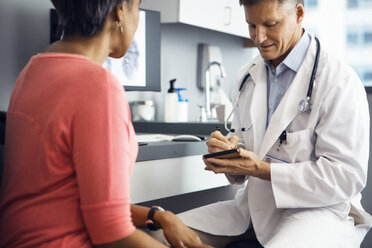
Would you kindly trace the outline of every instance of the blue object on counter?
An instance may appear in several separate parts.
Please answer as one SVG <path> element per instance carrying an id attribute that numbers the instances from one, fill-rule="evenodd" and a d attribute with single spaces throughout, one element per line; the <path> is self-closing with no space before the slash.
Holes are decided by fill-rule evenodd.
<path id="1" fill-rule="evenodd" d="M 181 94 L 181 91 L 186 90 L 188 89 L 184 88 L 176 88 L 176 90 L 178 97 L 178 102 L 188 102 L 188 99 L 184 99 Z"/>

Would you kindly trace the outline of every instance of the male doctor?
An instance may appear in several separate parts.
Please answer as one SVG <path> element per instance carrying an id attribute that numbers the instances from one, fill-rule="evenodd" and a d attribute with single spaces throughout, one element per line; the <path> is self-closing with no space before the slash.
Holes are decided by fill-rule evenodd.
<path id="1" fill-rule="evenodd" d="M 242 158 L 228 159 L 204 158 L 206 169 L 218 173 L 225 173 L 231 183 L 241 184 L 246 182 L 245 189 L 238 192 L 234 200 L 216 203 L 182 213 L 179 216 L 187 225 L 199 231 L 203 241 L 217 247 L 223 247 L 234 239 L 247 237 L 252 227 L 261 245 L 268 248 L 299 248 L 303 247 L 350 248 L 359 247 L 372 222 L 369 214 L 364 211 L 360 203 L 362 189 L 366 186 L 369 151 L 369 114 L 365 91 L 362 83 L 356 74 L 350 67 L 331 56 L 318 46 L 314 36 L 300 27 L 304 16 L 304 0 L 240 0 L 240 4 L 244 6 L 246 19 L 251 37 L 259 49 L 260 55 L 242 69 L 240 79 L 233 92 L 233 102 L 237 101 L 232 126 L 235 131 L 226 137 L 217 131 L 212 134 L 207 144 L 209 153 L 235 148 L 241 143 L 244 147 L 238 150 Z M 300 102 L 308 96 L 309 83 L 315 62 L 318 48 L 320 50 L 318 66 L 308 108 L 299 111 Z M 242 87 L 238 96 L 242 81 L 246 81 Z"/>

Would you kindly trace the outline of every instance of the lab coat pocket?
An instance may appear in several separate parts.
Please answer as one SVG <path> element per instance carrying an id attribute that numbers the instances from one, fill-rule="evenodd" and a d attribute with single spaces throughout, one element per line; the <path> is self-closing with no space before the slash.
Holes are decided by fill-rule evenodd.
<path id="1" fill-rule="evenodd" d="M 289 161 L 293 163 L 301 162 L 310 160 L 311 155 L 313 151 L 312 134 L 312 132 L 310 128 L 302 130 L 291 132 L 287 132 L 286 142 L 283 144 L 281 149 L 283 154 L 283 158 L 284 156 L 288 162 Z"/>
<path id="2" fill-rule="evenodd" d="M 254 144 L 252 128 L 249 128 L 249 129 L 243 132 L 242 131 L 242 135 L 244 143 L 244 148 L 248 150 L 254 151 Z"/>

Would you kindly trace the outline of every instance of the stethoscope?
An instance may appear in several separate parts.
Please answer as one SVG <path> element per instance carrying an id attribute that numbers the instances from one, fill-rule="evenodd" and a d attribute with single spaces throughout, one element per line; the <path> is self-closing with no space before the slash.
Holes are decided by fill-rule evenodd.
<path id="1" fill-rule="evenodd" d="M 314 81 L 319 61 L 320 48 L 320 44 L 319 40 L 315 37 L 314 36 L 316 43 L 317 47 L 315 60 L 309 84 L 306 98 L 300 101 L 299 103 L 298 110 L 299 114 L 310 112 L 311 112 L 312 106 L 311 101 L 311 97 L 313 89 Z M 250 76 L 250 72 L 244 76 L 244 77 L 240 85 L 238 94 L 237 99 L 236 99 L 232 110 L 225 122 L 224 125 L 227 132 L 231 132 L 231 133 L 235 132 L 235 128 L 228 128 L 227 125 L 231 117 L 235 110 L 244 86 Z M 287 131 L 286 133 L 285 129 L 280 136 L 279 138 L 280 140 L 280 144 L 284 141 L 286 140 Z M 252 123 L 249 128 L 242 127 L 241 130 L 242 132 L 249 131 L 252 127 Z"/>

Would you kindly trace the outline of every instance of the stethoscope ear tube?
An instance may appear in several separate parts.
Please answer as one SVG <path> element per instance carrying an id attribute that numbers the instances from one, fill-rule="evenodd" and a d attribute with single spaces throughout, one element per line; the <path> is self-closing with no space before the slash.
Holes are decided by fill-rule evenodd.
<path id="1" fill-rule="evenodd" d="M 316 42 L 317 47 L 315 60 L 312 72 L 308 89 L 307 94 L 307 98 L 311 98 L 312 91 L 313 89 L 313 85 L 315 78 L 318 66 L 319 61 L 320 49 L 320 43 L 317 37 L 314 37 Z"/>
<path id="2" fill-rule="evenodd" d="M 250 73 L 247 73 L 242 80 L 239 88 L 238 95 L 235 102 L 233 106 L 233 108 L 231 112 L 226 120 L 224 124 L 226 132 L 235 132 L 235 129 L 229 129 L 227 126 L 227 124 L 235 110 L 239 99 L 243 88 L 248 79 L 248 78 L 250 75 Z M 245 132 L 245 128 L 243 128 L 242 128 L 242 132 L 244 130 Z"/>
<path id="3" fill-rule="evenodd" d="M 250 75 L 250 73 L 246 74 L 242 81 L 240 86 L 239 89 L 239 95 L 240 97 L 240 92 L 241 92 L 244 86 L 247 81 L 247 80 Z"/>
<path id="4" fill-rule="evenodd" d="M 226 131 L 229 132 L 235 132 L 235 129 L 229 129 L 227 126 L 227 124 L 234 112 L 237 105 L 238 101 L 240 97 L 241 92 L 239 89 L 239 92 L 235 102 L 233 106 L 233 108 L 230 113 L 228 117 L 225 121 L 224 126 Z"/>

